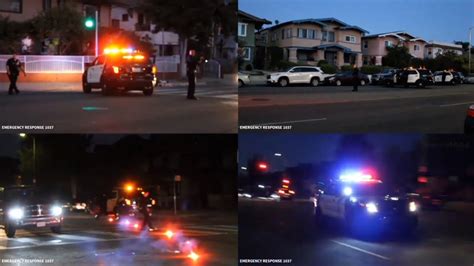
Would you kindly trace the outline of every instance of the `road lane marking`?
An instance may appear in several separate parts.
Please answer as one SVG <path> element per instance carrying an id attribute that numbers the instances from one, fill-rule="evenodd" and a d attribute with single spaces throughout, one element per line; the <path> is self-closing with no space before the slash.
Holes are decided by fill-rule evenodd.
<path id="1" fill-rule="evenodd" d="M 360 252 L 361 252 L 377 257 L 381 259 L 388 260 L 390 260 L 390 258 L 374 253 L 357 247 L 341 242 L 334 240 L 330 240 L 333 242 L 340 245 L 356 250 Z"/>
<path id="2" fill-rule="evenodd" d="M 307 122 L 324 121 L 328 119 L 326 118 L 317 118 L 313 119 L 297 120 L 289 121 L 275 122 L 259 124 L 251 125 L 253 126 L 257 126 L 274 125 L 288 124 L 295 123 L 303 123 Z"/>
<path id="3" fill-rule="evenodd" d="M 474 102 L 472 101 L 468 102 L 464 102 L 458 103 L 448 104 L 440 105 L 440 107 L 446 107 L 455 106 L 469 104 L 473 104 Z"/>

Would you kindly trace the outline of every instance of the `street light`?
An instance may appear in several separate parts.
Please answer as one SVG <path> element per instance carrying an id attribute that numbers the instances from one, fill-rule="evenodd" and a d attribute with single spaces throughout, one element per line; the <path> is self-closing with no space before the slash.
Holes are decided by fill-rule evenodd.
<path id="1" fill-rule="evenodd" d="M 32 179 L 33 184 L 36 184 L 36 140 L 35 136 L 32 136 L 33 142 L 33 181 Z M 25 133 L 21 133 L 18 135 L 22 138 L 26 138 L 27 136 L 27 134 Z"/>

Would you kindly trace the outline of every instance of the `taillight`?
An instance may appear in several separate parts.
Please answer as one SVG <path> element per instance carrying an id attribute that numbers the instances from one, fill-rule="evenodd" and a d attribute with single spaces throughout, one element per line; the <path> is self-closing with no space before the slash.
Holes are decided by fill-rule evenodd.
<path id="1" fill-rule="evenodd" d="M 116 66 L 112 66 L 113 70 L 114 73 L 117 74 L 120 72 L 120 67 Z"/>
<path id="2" fill-rule="evenodd" d="M 467 113 L 468 116 L 470 117 L 474 117 L 474 105 L 471 105 L 468 110 Z"/>

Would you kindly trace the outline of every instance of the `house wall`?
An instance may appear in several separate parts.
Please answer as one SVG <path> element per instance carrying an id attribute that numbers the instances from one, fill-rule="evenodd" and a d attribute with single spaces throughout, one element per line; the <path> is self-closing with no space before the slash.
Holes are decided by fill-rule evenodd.
<path id="1" fill-rule="evenodd" d="M 364 41 L 368 41 L 368 48 L 364 48 L 362 49 L 363 55 L 368 56 L 384 56 L 387 54 L 387 50 L 385 46 L 385 41 L 390 41 L 392 42 L 394 46 L 396 46 L 400 43 L 400 39 L 397 38 L 392 36 L 387 36 L 385 37 L 364 39 Z"/>
<path id="2" fill-rule="evenodd" d="M 341 45 L 349 48 L 353 51 L 356 52 L 360 52 L 362 51 L 361 47 L 361 43 L 362 33 L 358 31 L 354 30 L 339 30 L 335 32 L 336 36 L 336 42 Z M 344 38 L 348 35 L 355 36 L 356 40 L 356 42 L 355 43 L 347 42 Z"/>
<path id="3" fill-rule="evenodd" d="M 0 16 L 4 17 L 8 17 L 12 21 L 23 22 L 31 19 L 38 15 L 40 12 L 44 11 L 43 6 L 43 0 L 22 0 L 22 13 L 18 13 L 6 12 L 0 11 Z M 67 2 L 73 5 L 73 6 L 79 8 L 77 9 L 82 12 L 81 5 L 77 3 L 77 0 L 71 0 Z M 54 0 L 51 0 L 51 7 L 57 7 L 58 3 Z"/>
<path id="4" fill-rule="evenodd" d="M 424 53 L 425 46 L 425 42 L 421 41 L 408 41 L 410 42 L 405 42 L 405 45 L 408 49 L 410 54 L 415 57 L 418 58 L 424 58 L 425 51 Z M 414 50 L 415 45 L 417 45 L 421 48 L 418 50 Z"/>

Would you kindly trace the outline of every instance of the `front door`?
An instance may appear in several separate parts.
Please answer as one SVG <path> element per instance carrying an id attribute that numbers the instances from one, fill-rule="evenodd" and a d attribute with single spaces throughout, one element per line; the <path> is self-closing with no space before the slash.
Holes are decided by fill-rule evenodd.
<path id="1" fill-rule="evenodd" d="M 336 65 L 336 52 L 332 52 L 326 51 L 325 54 L 325 59 L 328 63 L 332 65 Z"/>

